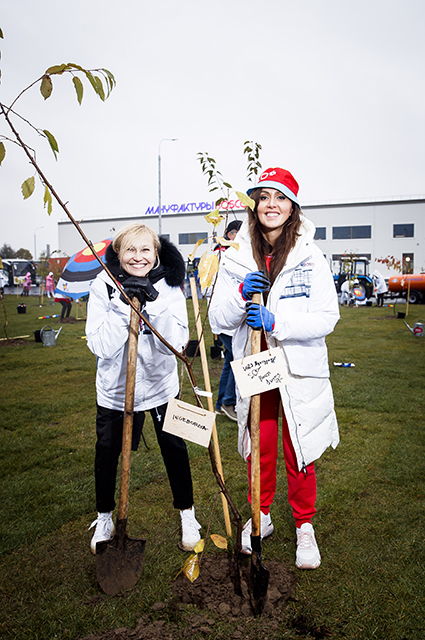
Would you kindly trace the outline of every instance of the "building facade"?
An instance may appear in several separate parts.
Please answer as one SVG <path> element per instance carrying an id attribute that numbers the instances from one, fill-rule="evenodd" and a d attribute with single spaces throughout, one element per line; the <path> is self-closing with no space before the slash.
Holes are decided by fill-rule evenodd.
<path id="1" fill-rule="evenodd" d="M 376 267 L 387 278 L 392 272 L 376 260 L 391 256 L 402 263 L 410 265 L 410 272 L 417 273 L 425 271 L 425 196 L 407 198 L 383 199 L 374 201 L 310 204 L 303 206 L 303 212 L 316 226 L 316 241 L 334 271 L 337 267 L 337 261 L 341 256 L 351 254 L 369 258 L 371 274 Z M 205 243 L 196 252 L 199 257 L 207 247 L 214 228 L 204 217 L 213 210 L 214 202 L 179 205 L 164 206 L 161 221 L 162 232 L 177 246 L 186 260 L 199 239 L 206 238 Z M 142 221 L 157 232 L 159 224 L 158 208 L 150 207 L 145 212 L 137 215 L 82 220 L 80 225 L 87 237 L 94 243 L 113 236 L 121 227 L 131 222 Z M 71 222 L 65 220 L 58 223 L 59 250 L 70 256 L 84 247 L 81 237 Z M 230 221 L 236 219 L 245 220 L 246 214 L 238 200 L 223 204 L 221 212 Z M 224 222 L 217 230 L 219 236 L 224 234 Z"/>

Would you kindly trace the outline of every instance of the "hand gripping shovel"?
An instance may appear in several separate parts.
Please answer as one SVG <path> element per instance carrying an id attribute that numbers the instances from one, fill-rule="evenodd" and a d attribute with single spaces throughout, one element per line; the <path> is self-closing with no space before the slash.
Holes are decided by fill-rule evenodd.
<path id="1" fill-rule="evenodd" d="M 98 542 L 96 548 L 96 575 L 100 586 L 107 595 L 113 595 L 131 588 L 136 584 L 140 576 L 143 564 L 146 540 L 129 538 L 126 533 L 130 471 L 135 381 L 137 361 L 137 350 L 139 326 L 139 315 L 131 308 L 131 313 L 128 346 L 127 369 L 124 416 L 119 504 L 115 535 L 111 540 Z M 139 301 L 134 296 L 133 303 L 139 309 Z"/>
<path id="2" fill-rule="evenodd" d="M 251 397 L 250 417 L 251 439 L 251 508 L 252 522 L 251 545 L 252 550 L 250 580 L 250 597 L 252 610 L 256 616 L 261 614 L 265 604 L 267 596 L 269 577 L 269 572 L 262 563 L 261 521 L 260 508 L 260 432 L 259 428 L 260 418 L 260 394 Z M 261 331 L 252 330 L 251 354 L 259 353 L 261 349 Z M 261 294 L 253 294 L 253 302 L 261 303 Z"/>

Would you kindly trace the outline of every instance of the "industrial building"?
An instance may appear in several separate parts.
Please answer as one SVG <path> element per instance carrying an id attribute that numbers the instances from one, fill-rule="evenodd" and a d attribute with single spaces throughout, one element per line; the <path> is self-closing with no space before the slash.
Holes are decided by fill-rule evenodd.
<path id="1" fill-rule="evenodd" d="M 339 258 L 344 255 L 352 254 L 369 259 L 371 273 L 376 267 L 387 278 L 393 273 L 376 260 L 390 256 L 403 263 L 410 264 L 410 272 L 417 273 L 425 271 L 425 196 L 417 196 L 363 201 L 329 202 L 302 206 L 304 214 L 316 225 L 316 241 L 334 270 Z M 124 225 L 134 221 L 142 221 L 158 232 L 160 222 L 162 231 L 179 249 L 186 260 L 198 239 L 210 237 L 214 228 L 204 217 L 214 209 L 214 202 L 193 202 L 162 206 L 161 220 L 159 220 L 158 207 L 149 207 L 139 215 L 86 219 L 81 222 L 81 228 L 93 243 L 109 238 Z M 68 220 L 58 222 L 59 247 L 62 252 L 70 256 L 83 247 L 83 241 L 72 223 Z M 221 213 L 228 216 L 228 221 L 245 218 L 246 214 L 238 200 L 222 204 Z M 219 236 L 224 233 L 223 223 L 218 229 Z M 204 250 L 201 246 L 196 255 L 200 256 Z"/>

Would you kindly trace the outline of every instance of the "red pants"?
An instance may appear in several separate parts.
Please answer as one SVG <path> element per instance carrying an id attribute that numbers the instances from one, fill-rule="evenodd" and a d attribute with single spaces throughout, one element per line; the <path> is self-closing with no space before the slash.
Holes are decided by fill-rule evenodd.
<path id="1" fill-rule="evenodd" d="M 278 419 L 280 403 L 280 391 L 276 389 L 261 394 L 260 419 L 260 458 L 261 510 L 264 514 L 268 514 L 276 492 L 276 478 L 278 434 Z M 314 462 L 307 466 L 307 473 L 298 471 L 297 460 L 290 436 L 285 415 L 283 415 L 282 426 L 283 449 L 286 467 L 288 484 L 288 499 L 293 511 L 295 522 L 298 529 L 304 522 L 310 522 L 316 511 L 315 507 L 316 493 L 316 480 Z M 251 455 L 247 459 L 248 465 L 249 488 L 248 501 L 251 502 Z"/>

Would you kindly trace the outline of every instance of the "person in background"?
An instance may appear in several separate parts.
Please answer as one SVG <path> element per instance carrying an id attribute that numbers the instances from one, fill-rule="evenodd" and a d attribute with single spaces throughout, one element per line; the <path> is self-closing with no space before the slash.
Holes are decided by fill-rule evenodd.
<path id="1" fill-rule="evenodd" d="M 210 324 L 212 332 L 218 336 L 218 341 L 220 341 L 224 347 L 224 354 L 225 358 L 219 384 L 218 395 L 214 412 L 218 415 L 225 415 L 232 420 L 237 422 L 236 405 L 236 395 L 234 374 L 230 364 L 233 359 L 232 342 L 232 331 L 218 333 L 211 324 L 211 317 Z M 243 222 L 235 219 L 227 227 L 223 239 L 233 242 Z M 216 250 L 225 251 L 228 247 L 218 244 Z"/>
<path id="2" fill-rule="evenodd" d="M 302 214 L 298 201 L 298 184 L 290 172 L 280 168 L 270 168 L 263 172 L 256 187 L 247 191 L 255 203 L 254 211 L 247 209 L 248 219 L 244 221 L 237 238 L 239 249 L 229 248 L 223 255 L 209 312 L 214 325 L 221 331 L 234 331 L 233 350 L 235 358 L 241 358 L 250 342 L 250 330 L 262 331 L 262 349 L 277 347 L 281 349 L 289 380 L 278 388 L 260 395 L 260 429 L 261 537 L 266 539 L 274 530 L 270 510 L 276 490 L 278 427 L 279 414 L 282 410 L 282 436 L 288 486 L 288 497 L 295 522 L 297 543 L 295 564 L 299 569 L 315 569 L 321 564 L 321 557 L 311 521 L 316 512 L 316 479 L 314 462 L 330 446 L 337 447 L 339 436 L 332 394 L 325 336 L 332 332 L 339 317 L 337 293 L 327 261 L 314 242 L 315 225 Z M 237 398 L 237 412 L 239 427 L 239 451 L 247 463 L 249 489 L 248 498 L 251 502 L 251 442 L 249 430 L 250 398 Z M 242 531 L 242 553 L 252 554 L 251 539 L 252 523 L 250 518 Z M 254 292 L 262 295 L 262 304 L 252 303 Z"/>
<path id="3" fill-rule="evenodd" d="M 23 296 L 29 296 L 29 294 L 31 290 L 32 280 L 31 274 L 28 270 L 24 278 L 23 285 Z"/>
<path id="4" fill-rule="evenodd" d="M 8 280 L 4 274 L 4 273 L 0 268 L 0 294 L 3 295 L 4 295 L 4 289 L 8 284 Z"/>
<path id="5" fill-rule="evenodd" d="M 112 514 L 115 507 L 115 490 L 118 461 L 121 452 L 127 366 L 127 348 L 130 320 L 130 307 L 112 279 L 102 270 L 90 287 L 86 331 L 88 348 L 98 357 L 96 382 L 97 398 L 95 473 L 96 504 L 98 515 L 91 527 L 95 527 L 90 550 L 96 554 L 96 542 L 110 539 L 114 533 Z M 184 260 L 175 246 L 163 237 L 159 238 L 148 226 L 133 222 L 118 231 L 106 252 L 106 263 L 112 274 L 122 285 L 131 300 L 135 295 L 140 302 L 143 313 L 152 325 L 176 350 L 181 351 L 187 342 L 189 333 L 186 303 L 182 290 L 185 274 Z M 179 395 L 179 380 L 175 355 L 141 321 L 138 342 L 134 410 L 132 450 L 138 449 L 146 411 L 150 412 L 172 492 L 174 507 L 180 510 L 182 533 L 180 548 L 186 551 L 193 550 L 200 538 L 199 530 L 201 526 L 195 518 L 192 481 L 188 453 L 184 440 L 162 430 L 168 400 Z"/>
<path id="6" fill-rule="evenodd" d="M 54 297 L 55 285 L 54 279 L 53 276 L 53 272 L 49 272 L 49 273 L 46 277 L 46 293 L 48 298 L 53 297 Z"/>
<path id="7" fill-rule="evenodd" d="M 350 285 L 350 280 L 347 278 L 343 283 L 341 286 L 341 292 L 340 303 L 342 306 L 346 303 L 348 307 L 350 303 L 351 294 Z"/>
<path id="8" fill-rule="evenodd" d="M 377 306 L 383 306 L 384 296 L 388 289 L 384 276 L 377 270 L 375 270 L 372 275 L 374 283 L 375 290 L 377 301 Z"/>
<path id="9" fill-rule="evenodd" d="M 54 298 L 55 302 L 59 302 L 62 306 L 61 316 L 60 317 L 60 321 L 69 318 L 72 306 L 72 299 L 60 293 L 56 293 Z"/>

